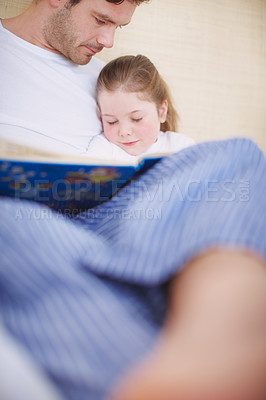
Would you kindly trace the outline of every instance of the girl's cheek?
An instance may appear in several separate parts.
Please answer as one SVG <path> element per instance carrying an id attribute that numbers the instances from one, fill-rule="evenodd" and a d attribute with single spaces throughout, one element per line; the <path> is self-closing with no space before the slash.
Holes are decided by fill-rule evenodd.
<path id="1" fill-rule="evenodd" d="M 140 135 L 145 136 L 150 136 L 151 134 L 152 129 L 150 125 L 145 123 L 142 124 L 138 126 L 138 130 L 140 134 Z"/>
<path id="2" fill-rule="evenodd" d="M 139 132 L 142 133 L 142 132 L 144 133 L 147 129 L 146 123 L 142 122 L 137 123 L 139 124 L 134 125 L 134 130 Z"/>
<path id="3" fill-rule="evenodd" d="M 108 126 L 104 126 L 104 131 L 105 135 L 108 140 L 113 140 L 115 137 L 115 130 L 111 128 L 113 127 Z"/>

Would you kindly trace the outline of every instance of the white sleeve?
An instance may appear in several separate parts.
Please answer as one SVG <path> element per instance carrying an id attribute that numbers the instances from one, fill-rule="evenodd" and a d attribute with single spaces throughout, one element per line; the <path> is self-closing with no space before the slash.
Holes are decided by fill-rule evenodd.
<path id="1" fill-rule="evenodd" d="M 191 146 L 195 144 L 195 141 L 190 137 L 179 133 L 173 132 L 167 132 L 169 139 L 169 146 L 172 153 L 173 151 L 173 153 L 185 148 Z"/>
<path id="2" fill-rule="evenodd" d="M 1 323 L 0 324 L 0 339 L 1 343 L 0 350 L 0 399 L 7 400 L 27 399 L 28 400 L 63 400 L 57 390 L 42 372 L 22 346 L 10 336 Z"/>

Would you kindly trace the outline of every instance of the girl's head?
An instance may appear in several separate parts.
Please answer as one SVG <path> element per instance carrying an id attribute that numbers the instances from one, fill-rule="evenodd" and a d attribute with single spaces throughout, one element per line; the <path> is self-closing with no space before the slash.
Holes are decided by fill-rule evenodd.
<path id="1" fill-rule="evenodd" d="M 104 133 L 108 140 L 122 148 L 130 154 L 135 155 L 145 152 L 157 139 L 160 130 L 164 132 L 177 130 L 177 122 L 178 116 L 173 106 L 169 91 L 167 86 L 150 60 L 146 56 L 139 55 L 137 56 L 128 56 L 120 57 L 110 62 L 104 67 L 99 76 L 97 84 L 96 95 L 98 105 L 100 112 L 103 125 Z"/>

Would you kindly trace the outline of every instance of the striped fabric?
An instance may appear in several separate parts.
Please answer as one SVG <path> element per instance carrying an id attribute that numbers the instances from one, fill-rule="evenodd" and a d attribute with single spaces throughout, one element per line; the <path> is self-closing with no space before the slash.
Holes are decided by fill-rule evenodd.
<path id="1" fill-rule="evenodd" d="M 264 156 L 254 143 L 246 139 L 232 139 L 227 141 L 203 143 L 190 147 L 162 160 L 142 176 L 129 184 L 108 202 L 71 219 L 57 214 L 48 209 L 33 203 L 5 199 L 1 200 L 1 219 L 0 242 L 1 247 L 0 296 L 1 317 L 7 330 L 29 353 L 61 392 L 65 399 L 82 400 L 102 400 L 119 377 L 150 350 L 162 325 L 167 307 L 167 282 L 191 257 L 209 248 L 217 246 L 249 250 L 266 259 L 266 165 Z"/>

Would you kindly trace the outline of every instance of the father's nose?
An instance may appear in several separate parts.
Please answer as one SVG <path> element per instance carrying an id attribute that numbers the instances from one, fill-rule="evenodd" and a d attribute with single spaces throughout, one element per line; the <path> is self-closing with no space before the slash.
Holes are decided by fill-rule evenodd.
<path id="1" fill-rule="evenodd" d="M 113 47 L 114 41 L 115 29 L 109 29 L 105 31 L 101 33 L 102 34 L 98 36 L 97 40 L 98 44 L 102 47 L 109 48 Z"/>

